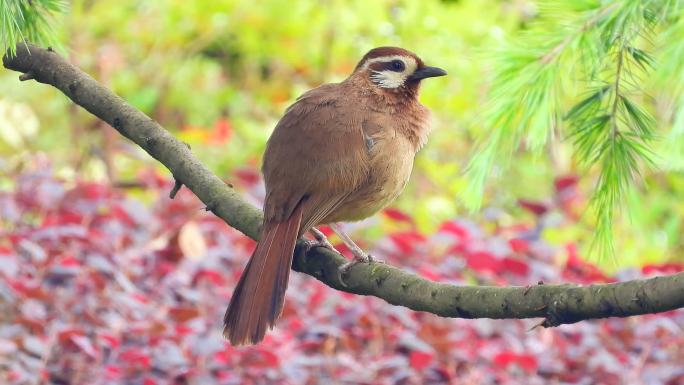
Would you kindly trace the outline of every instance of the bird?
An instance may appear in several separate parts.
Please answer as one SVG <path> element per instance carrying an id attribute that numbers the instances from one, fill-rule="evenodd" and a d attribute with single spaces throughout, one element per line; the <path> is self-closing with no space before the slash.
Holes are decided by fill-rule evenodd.
<path id="1" fill-rule="evenodd" d="M 408 182 L 416 153 L 426 143 L 430 128 L 430 111 L 418 101 L 421 81 L 427 78 L 443 76 L 447 74 L 442 68 L 428 66 L 413 52 L 397 47 L 377 47 L 367 52 L 346 79 L 339 83 L 324 84 L 301 95 L 285 112 L 268 139 L 262 162 L 262 171 L 265 185 L 264 218 L 258 243 L 234 290 L 224 317 L 223 335 L 233 345 L 256 344 L 263 340 L 267 329 L 272 329 L 282 312 L 296 241 L 310 231 L 320 246 L 335 249 L 315 226 L 328 224 L 350 248 L 354 258 L 345 268 L 357 263 L 371 262 L 371 256 L 358 247 L 338 226 L 338 222 L 357 221 L 373 215 L 395 200 Z"/>

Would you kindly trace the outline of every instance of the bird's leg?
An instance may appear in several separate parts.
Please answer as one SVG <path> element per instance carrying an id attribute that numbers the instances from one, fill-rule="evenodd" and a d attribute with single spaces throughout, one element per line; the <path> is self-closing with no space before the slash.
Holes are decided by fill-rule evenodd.
<path id="1" fill-rule="evenodd" d="M 314 236 L 315 239 L 310 246 L 310 248 L 317 247 L 323 247 L 328 249 L 334 252 L 340 254 L 328 240 L 326 236 L 321 231 L 316 228 L 312 228 L 308 231 Z"/>
<path id="2" fill-rule="evenodd" d="M 342 229 L 338 224 L 330 224 L 331 229 L 341 238 L 345 245 L 349 248 L 352 253 L 354 257 L 352 264 L 360 263 L 362 262 L 367 263 L 371 263 L 375 261 L 371 255 L 365 252 L 357 245 L 354 242 Z"/>
<path id="3" fill-rule="evenodd" d="M 337 234 L 351 251 L 354 257 L 352 261 L 346 263 L 340 266 L 338 270 L 338 277 L 343 286 L 347 286 L 344 281 L 344 277 L 353 266 L 359 263 L 371 263 L 375 261 L 371 255 L 365 252 L 357 245 L 353 241 L 341 228 L 339 225 L 333 223 L 329 225 L 333 231 Z"/>

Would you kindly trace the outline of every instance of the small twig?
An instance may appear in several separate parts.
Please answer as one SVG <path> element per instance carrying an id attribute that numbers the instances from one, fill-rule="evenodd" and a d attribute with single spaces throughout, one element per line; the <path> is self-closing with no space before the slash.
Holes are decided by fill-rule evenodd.
<path id="1" fill-rule="evenodd" d="M 536 329 L 541 327 L 545 327 L 546 320 L 544 320 L 540 322 L 535 324 L 530 328 L 526 331 L 529 332 L 530 332 Z"/>
<path id="2" fill-rule="evenodd" d="M 183 184 L 175 175 L 174 178 L 174 185 L 172 189 L 169 194 L 169 199 L 174 199 L 177 194 L 181 188 L 182 188 Z M 183 142 L 183 144 L 185 144 L 190 151 L 191 147 L 187 142 Z"/>
<path id="3" fill-rule="evenodd" d="M 526 288 L 525 289 L 523 293 L 523 296 L 527 295 L 530 290 L 535 286 L 531 285 L 528 285 L 524 287 Z M 537 287 L 538 286 L 544 285 L 544 282 L 541 280 L 540 279 L 537 283 Z"/>
<path id="4" fill-rule="evenodd" d="M 176 195 L 179 191 L 183 185 L 184 184 L 174 177 L 174 185 L 172 189 L 169 194 L 169 198 L 172 199 L 174 199 Z"/>

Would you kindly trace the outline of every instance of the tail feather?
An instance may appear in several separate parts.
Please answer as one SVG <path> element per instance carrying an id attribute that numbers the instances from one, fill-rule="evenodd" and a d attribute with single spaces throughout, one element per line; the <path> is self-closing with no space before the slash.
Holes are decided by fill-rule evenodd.
<path id="1" fill-rule="evenodd" d="M 263 228 L 261 238 L 240 279 L 235 289 L 224 318 L 224 335 L 232 345 L 255 344 L 263 339 L 267 328 L 273 328 L 283 309 L 285 292 L 287 288 L 294 250 L 302 219 L 301 204 L 294 211 L 288 220 L 278 223 L 266 223 Z"/>

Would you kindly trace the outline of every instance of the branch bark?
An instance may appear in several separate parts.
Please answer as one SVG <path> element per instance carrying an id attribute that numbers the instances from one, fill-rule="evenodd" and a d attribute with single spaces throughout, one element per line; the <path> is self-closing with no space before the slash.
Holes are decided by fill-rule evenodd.
<path id="1" fill-rule="evenodd" d="M 305 253 L 299 243 L 293 264 L 294 270 L 308 274 L 335 289 L 355 294 L 375 296 L 393 304 L 446 317 L 508 319 L 543 318 L 542 326 L 549 327 L 591 319 L 629 316 L 666 311 L 684 307 L 684 273 L 648 279 L 587 286 L 567 285 L 539 285 L 528 287 L 457 286 L 430 281 L 385 264 L 355 264 L 341 283 L 337 270 L 347 259 L 324 248 L 314 248 Z M 77 104 L 109 124 L 124 136 L 134 142 L 169 169 L 177 183 L 187 186 L 215 214 L 231 226 L 253 239 L 257 239 L 262 219 L 261 211 L 243 200 L 238 193 L 207 169 L 192 153 L 188 146 L 176 139 L 160 125 L 54 52 L 30 45 L 22 45 L 17 46 L 16 56 L 4 55 L 3 60 L 4 67 L 22 73 L 21 79 L 32 79 L 56 87 Z"/>

